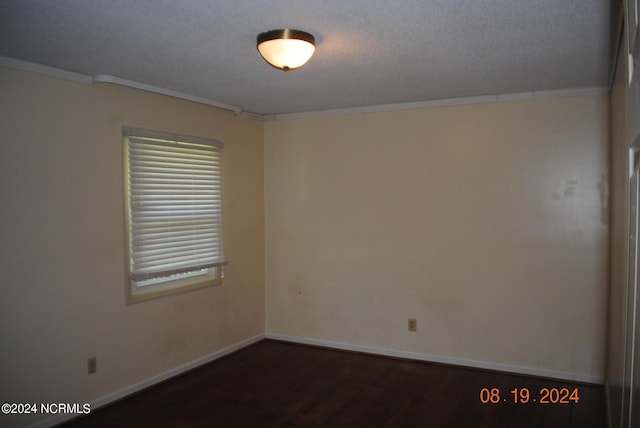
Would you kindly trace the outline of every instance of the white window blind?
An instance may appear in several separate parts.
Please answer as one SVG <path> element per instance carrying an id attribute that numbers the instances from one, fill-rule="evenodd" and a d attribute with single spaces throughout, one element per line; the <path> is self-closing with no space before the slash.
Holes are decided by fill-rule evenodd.
<path id="1" fill-rule="evenodd" d="M 222 142 L 176 136 L 126 128 L 124 134 L 126 157 L 126 179 L 129 255 L 129 271 L 133 292 L 144 286 L 161 284 L 165 282 L 175 285 L 176 280 L 216 272 L 218 277 L 221 269 L 216 269 L 224 264 L 222 225 L 221 160 Z"/>

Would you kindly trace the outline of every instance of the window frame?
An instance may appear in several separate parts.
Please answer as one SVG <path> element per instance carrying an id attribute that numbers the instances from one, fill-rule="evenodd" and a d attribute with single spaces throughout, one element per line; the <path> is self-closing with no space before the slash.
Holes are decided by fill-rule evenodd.
<path id="1" fill-rule="evenodd" d="M 216 174 L 220 184 L 220 189 L 217 195 L 220 206 L 219 237 L 219 244 L 222 251 L 224 247 L 222 213 L 223 188 L 222 183 L 222 152 L 224 145 L 220 140 L 181 135 L 173 133 L 123 126 L 121 134 L 123 153 L 123 188 L 124 210 L 125 272 L 126 305 L 132 304 L 213 286 L 221 284 L 224 277 L 224 267 L 227 263 L 223 253 L 220 261 L 216 262 L 215 266 L 206 267 L 196 266 L 193 271 L 182 273 L 169 274 L 175 278 L 169 280 L 167 276 L 162 279 L 156 278 L 138 280 L 134 279 L 132 254 L 131 211 L 132 200 L 130 192 L 130 137 L 142 139 L 156 139 L 174 143 L 201 144 L 212 146 L 217 148 L 220 165 L 219 170 Z M 143 285 L 137 285 L 142 282 L 148 283 Z"/>

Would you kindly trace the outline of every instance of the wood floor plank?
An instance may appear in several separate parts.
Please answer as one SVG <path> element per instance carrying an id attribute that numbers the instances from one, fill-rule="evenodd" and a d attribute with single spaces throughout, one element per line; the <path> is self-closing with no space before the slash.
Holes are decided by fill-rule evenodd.
<path id="1" fill-rule="evenodd" d="M 351 403 L 365 388 L 381 376 L 388 367 L 386 363 L 374 357 L 360 355 L 350 361 L 341 360 L 327 371 L 321 372 L 322 376 L 315 382 L 317 390 L 305 407 L 294 421 L 299 427 L 315 427 L 324 425 L 329 418 Z"/>
<path id="2" fill-rule="evenodd" d="M 102 427 L 125 426 L 148 427 L 221 427 L 328 428 L 345 427 L 514 428 L 604 428 L 604 398 L 602 385 L 576 384 L 453 366 L 413 361 L 266 340 L 126 398 L 66 424 L 70 427 Z M 580 388 L 580 403 L 543 405 L 534 401 L 542 387 L 553 388 Z M 499 388 L 501 401 L 495 403 L 482 403 L 479 396 L 482 388 Z M 527 388 L 532 396 L 529 403 L 515 403 L 511 391 L 515 388 Z"/>
<path id="3" fill-rule="evenodd" d="M 425 412 L 422 419 L 421 425 L 426 426 L 433 426 L 434 428 L 445 427 L 460 409 L 468 409 L 469 403 L 469 395 L 461 394 L 461 390 L 468 387 L 469 383 L 474 381 L 474 375 L 471 371 L 460 368 L 456 368 L 452 370 L 446 370 L 450 377 L 448 381 L 433 395 L 428 403 L 425 403 Z"/>
<path id="4" fill-rule="evenodd" d="M 425 414 L 425 410 L 433 400 L 433 398 L 450 380 L 449 375 L 441 370 L 435 365 L 422 365 L 413 378 L 414 382 L 404 387 L 403 393 L 400 397 L 402 404 L 396 413 L 384 424 L 384 428 L 420 426 Z"/>

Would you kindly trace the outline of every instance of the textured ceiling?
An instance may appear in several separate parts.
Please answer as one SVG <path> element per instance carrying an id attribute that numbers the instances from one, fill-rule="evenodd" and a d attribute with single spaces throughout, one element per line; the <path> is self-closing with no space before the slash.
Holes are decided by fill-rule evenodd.
<path id="1" fill-rule="evenodd" d="M 88 75 L 109 75 L 239 107 L 245 111 L 264 115 L 411 102 L 484 95 L 602 86 L 608 84 L 610 0 L 301 0 L 224 0 L 0 0 L 0 55 Z M 303 68 L 285 73 L 266 65 L 255 48 L 255 37 L 262 31 L 286 27 L 309 31 L 317 37 L 316 55 Z"/>

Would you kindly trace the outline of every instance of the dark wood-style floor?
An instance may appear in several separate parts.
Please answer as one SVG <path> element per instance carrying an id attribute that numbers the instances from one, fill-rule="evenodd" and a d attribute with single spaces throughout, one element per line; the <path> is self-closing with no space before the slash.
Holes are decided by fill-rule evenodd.
<path id="1" fill-rule="evenodd" d="M 390 427 L 465 428 L 469 427 L 552 428 L 566 428 L 605 427 L 603 388 L 598 385 L 566 383 L 545 379 L 354 353 L 265 340 L 235 353 L 70 422 L 69 427 Z M 540 390 L 578 389 L 579 402 L 540 404 Z M 483 404 L 480 397 L 482 388 L 499 388 L 500 402 Z M 514 404 L 513 388 L 527 388 L 530 392 L 529 403 Z M 549 400 L 558 401 L 554 392 Z M 483 399 L 491 398 L 486 390 Z"/>

